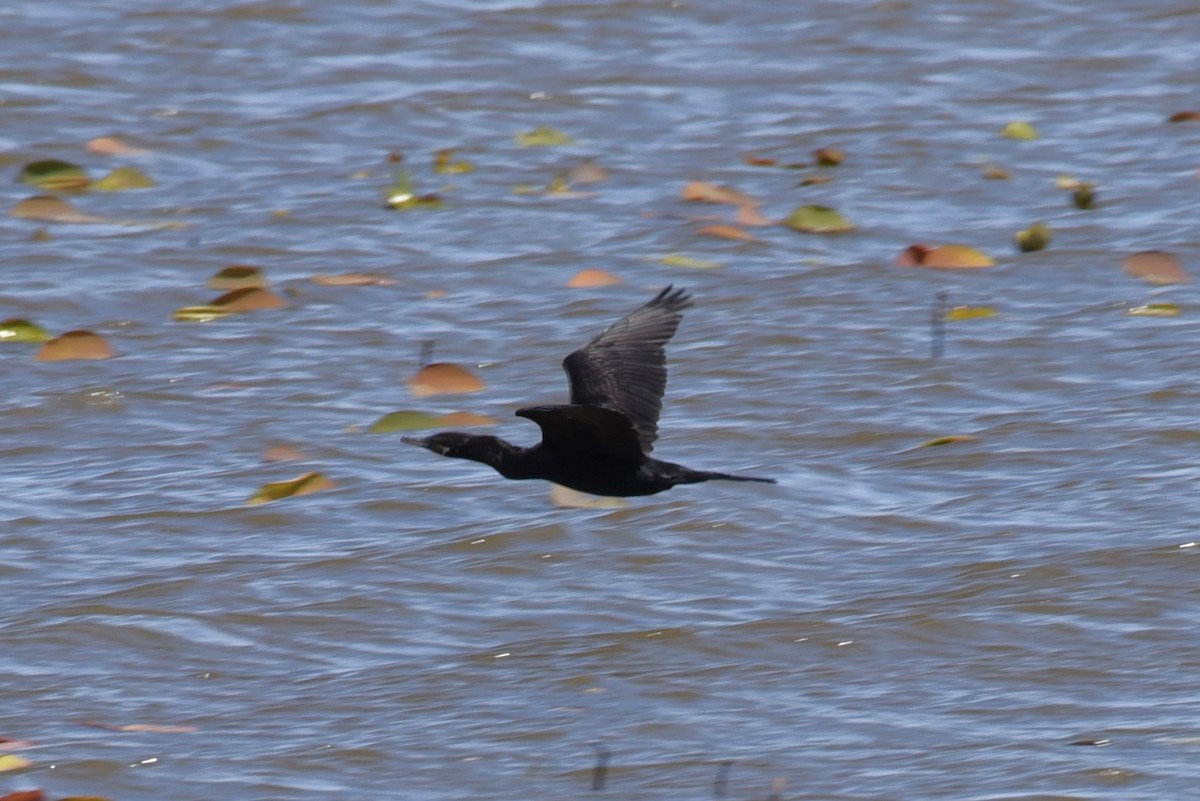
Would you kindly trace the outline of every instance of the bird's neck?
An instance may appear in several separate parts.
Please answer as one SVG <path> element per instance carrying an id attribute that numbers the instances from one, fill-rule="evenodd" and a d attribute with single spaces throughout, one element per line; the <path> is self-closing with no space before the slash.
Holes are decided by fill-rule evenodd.
<path id="1" fill-rule="evenodd" d="M 489 465 L 504 477 L 512 479 L 534 478 L 538 477 L 534 470 L 534 458 L 530 452 L 534 449 L 521 447 L 494 436 L 482 435 L 471 439 L 469 446 L 454 455 Z"/>

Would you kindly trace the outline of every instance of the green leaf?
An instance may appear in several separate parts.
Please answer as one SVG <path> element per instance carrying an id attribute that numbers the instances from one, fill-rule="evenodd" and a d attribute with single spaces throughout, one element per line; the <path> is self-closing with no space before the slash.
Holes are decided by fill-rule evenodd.
<path id="1" fill-rule="evenodd" d="M 946 311 L 944 317 L 948 321 L 959 321 L 992 317 L 998 314 L 994 308 L 987 306 L 957 306 Z"/>
<path id="2" fill-rule="evenodd" d="M 931 439 L 922 443 L 922 447 L 938 447 L 963 442 L 974 441 L 978 437 L 971 435 L 949 435 Z"/>
<path id="3" fill-rule="evenodd" d="M 143 172 L 133 167 L 123 167 L 112 170 L 108 175 L 92 184 L 90 188 L 96 191 L 121 191 L 156 187 L 157 183 Z"/>
<path id="4" fill-rule="evenodd" d="M 1044 222 L 1036 222 L 1026 229 L 1018 231 L 1014 236 L 1015 241 L 1019 249 L 1023 252 L 1034 252 L 1044 249 L 1050 242 L 1052 238 L 1052 231 Z"/>
<path id="5" fill-rule="evenodd" d="M 42 343 L 50 339 L 50 334 L 36 324 L 22 318 L 11 318 L 0 322 L 0 342 Z"/>
<path id="6" fill-rule="evenodd" d="M 1170 317 L 1178 316 L 1182 311 L 1181 307 L 1175 304 L 1167 303 L 1156 303 L 1130 308 L 1126 313 L 1133 316 Z"/>
<path id="7" fill-rule="evenodd" d="M 368 428 L 368 433 L 387 433 L 417 430 L 441 427 L 443 423 L 439 417 L 422 412 L 407 410 L 402 410 L 386 414 Z"/>
<path id="8" fill-rule="evenodd" d="M 796 208 L 782 223 L 795 230 L 808 233 L 839 233 L 852 231 L 855 227 L 849 220 L 836 210 L 822 205 L 807 205 Z"/>
<path id="9" fill-rule="evenodd" d="M 319 472 L 309 472 L 291 480 L 269 483 L 264 485 L 250 498 L 246 502 L 247 506 L 270 502 L 289 497 L 307 494 L 335 487 L 335 483 Z"/>
<path id="10" fill-rule="evenodd" d="M 568 135 L 556 129 L 545 126 L 539 126 L 529 131 L 518 133 L 515 138 L 518 145 L 525 147 L 536 146 L 562 146 L 572 144 L 574 140 Z"/>
<path id="11" fill-rule="evenodd" d="M 719 269 L 725 265 L 715 261 L 693 257 L 684 254 L 672 253 L 664 256 L 659 260 L 664 265 L 694 269 Z"/>
<path id="12" fill-rule="evenodd" d="M 78 165 L 57 159 L 51 159 L 32 162 L 25 165 L 17 177 L 17 181 L 52 191 L 61 191 L 82 190 L 88 186 L 90 179 L 84 169 Z"/>
<path id="13" fill-rule="evenodd" d="M 1036 128 L 1030 123 L 1025 121 L 1012 121 L 1005 125 L 1000 134 L 1005 137 L 1020 140 L 1033 140 L 1038 139 L 1040 135 Z"/>
<path id="14" fill-rule="evenodd" d="M 209 278 L 208 284 L 210 288 L 220 290 L 230 290 L 248 288 L 266 288 L 266 282 L 261 268 L 250 265 L 233 265 L 222 269 Z"/>
<path id="15" fill-rule="evenodd" d="M 228 316 L 233 312 L 224 306 L 201 305 L 182 307 L 176 310 L 172 315 L 174 320 L 185 322 L 205 322 Z"/>

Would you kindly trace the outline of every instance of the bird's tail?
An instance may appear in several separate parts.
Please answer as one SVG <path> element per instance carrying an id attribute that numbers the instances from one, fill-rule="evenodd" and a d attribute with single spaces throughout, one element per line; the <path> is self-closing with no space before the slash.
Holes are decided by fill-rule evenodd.
<path id="1" fill-rule="evenodd" d="M 724 473 L 711 471 L 694 471 L 694 476 L 686 483 L 695 483 L 712 480 L 720 480 L 746 482 L 777 483 L 776 479 Z"/>

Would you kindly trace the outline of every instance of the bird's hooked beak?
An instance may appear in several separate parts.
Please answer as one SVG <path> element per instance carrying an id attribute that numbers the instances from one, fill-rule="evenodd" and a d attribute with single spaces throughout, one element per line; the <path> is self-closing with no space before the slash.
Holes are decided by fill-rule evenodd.
<path id="1" fill-rule="evenodd" d="M 400 442 L 425 448 L 440 455 L 445 455 L 445 448 L 431 443 L 429 438 L 406 437 L 402 437 Z"/>

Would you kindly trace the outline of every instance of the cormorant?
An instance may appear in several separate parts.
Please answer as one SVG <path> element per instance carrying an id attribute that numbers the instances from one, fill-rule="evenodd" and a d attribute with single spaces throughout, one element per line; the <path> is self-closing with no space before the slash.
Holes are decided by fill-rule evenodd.
<path id="1" fill-rule="evenodd" d="M 570 385 L 570 405 L 545 405 L 520 408 L 514 414 L 534 421 L 542 429 L 542 441 L 533 447 L 520 447 L 494 436 L 452 432 L 438 433 L 425 438 L 404 438 L 404 442 L 421 446 L 443 456 L 468 459 L 488 464 L 508 479 L 544 479 L 582 492 L 607 496 L 651 495 L 675 486 L 714 480 L 776 482 L 771 479 L 692 469 L 650 457 L 667 379 L 665 345 L 677 331 L 683 312 L 693 304 L 686 290 L 667 287 L 650 301 L 611 326 L 563 361 Z"/>

